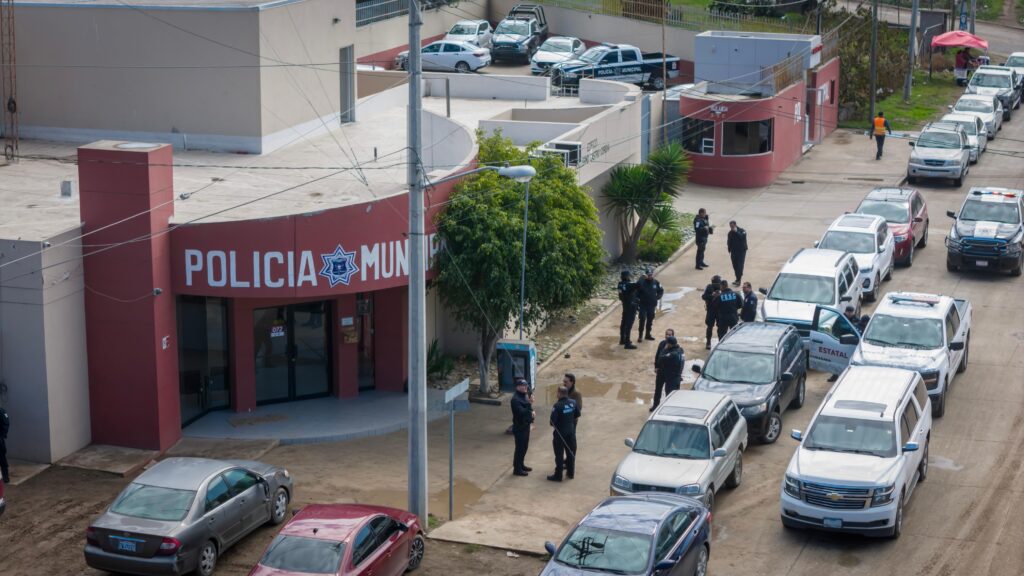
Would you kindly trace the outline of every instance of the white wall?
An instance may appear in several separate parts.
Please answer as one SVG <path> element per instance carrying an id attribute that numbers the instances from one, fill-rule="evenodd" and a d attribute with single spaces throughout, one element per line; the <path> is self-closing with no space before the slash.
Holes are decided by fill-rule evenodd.
<path id="1" fill-rule="evenodd" d="M 445 97 L 445 77 L 449 80 L 450 97 L 457 98 L 495 100 L 544 101 L 550 96 L 550 81 L 549 77 L 503 76 L 492 74 L 448 74 L 424 73 L 424 97 Z"/>
<path id="2" fill-rule="evenodd" d="M 488 135 L 497 130 L 502 130 L 502 136 L 509 138 L 517 146 L 525 146 L 536 141 L 547 142 L 577 127 L 579 124 L 567 123 L 543 122 L 531 122 L 508 120 L 481 120 L 478 126 Z"/>
<path id="3" fill-rule="evenodd" d="M 408 19 L 406 15 L 356 28 L 355 34 L 356 58 L 391 50 L 397 47 L 408 47 Z M 423 23 L 421 30 L 421 38 L 426 39 L 445 34 L 458 20 L 487 18 L 487 0 L 461 0 L 457 7 L 448 6 L 421 12 Z"/>
<path id="4" fill-rule="evenodd" d="M 471 161 L 476 154 L 476 146 L 471 129 L 447 117 L 424 110 L 422 116 L 422 140 L 423 144 L 421 155 L 426 173 L 437 171 L 444 172 L 451 172 Z"/>
<path id="5" fill-rule="evenodd" d="M 642 92 L 641 87 L 631 84 L 615 81 L 588 79 L 581 79 L 579 84 L 578 95 L 580 102 L 587 104 L 614 104 L 628 99 L 635 100 L 641 96 Z"/>

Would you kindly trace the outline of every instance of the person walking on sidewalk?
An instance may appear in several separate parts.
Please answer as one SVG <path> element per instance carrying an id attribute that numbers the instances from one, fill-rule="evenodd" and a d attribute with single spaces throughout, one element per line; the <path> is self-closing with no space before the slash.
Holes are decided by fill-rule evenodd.
<path id="1" fill-rule="evenodd" d="M 746 231 L 742 228 L 738 227 L 735 220 L 731 220 L 729 223 L 730 230 L 727 236 L 727 246 L 735 276 L 735 280 L 733 286 L 740 286 L 743 273 L 746 254 L 748 248 Z"/>
<path id="2" fill-rule="evenodd" d="M 705 322 L 706 328 L 706 349 L 711 350 L 711 340 L 714 327 L 716 323 L 715 310 L 711 305 L 720 288 L 721 280 L 720 276 L 714 275 L 709 283 L 705 288 L 701 297 L 705 304 L 706 312 Z"/>
<path id="3" fill-rule="evenodd" d="M 5 484 L 10 483 L 9 466 L 6 455 L 6 441 L 10 425 L 9 415 L 4 408 L 0 405 L 0 479 Z"/>
<path id="4" fill-rule="evenodd" d="M 717 335 L 720 342 L 729 330 L 736 326 L 738 322 L 738 315 L 739 311 L 742 307 L 742 301 L 736 293 L 732 291 L 727 280 L 721 280 L 719 292 L 714 298 L 712 302 L 712 306 L 715 310 L 715 315 L 717 323 Z"/>
<path id="5" fill-rule="evenodd" d="M 673 392 L 680 389 L 683 367 L 685 363 L 685 357 L 684 350 L 679 346 L 675 336 L 666 336 L 666 345 L 660 354 L 656 362 L 656 369 L 658 373 L 664 380 L 664 391 L 666 397 Z"/>
<path id="6" fill-rule="evenodd" d="M 579 408 L 572 399 L 568 398 L 568 389 L 564 386 L 560 386 L 557 391 L 558 399 L 551 409 L 550 424 L 553 428 L 553 437 L 552 442 L 555 460 L 555 472 L 546 478 L 551 481 L 561 482 L 563 478 L 563 468 L 568 479 L 573 479 L 575 471 L 576 437 L 575 429 L 576 421 L 580 414 Z"/>
<path id="7" fill-rule="evenodd" d="M 884 117 L 884 113 L 879 110 L 877 117 L 873 119 L 871 136 L 872 135 L 876 141 L 877 149 L 876 156 L 876 160 L 880 160 L 882 157 L 886 133 L 890 135 L 892 134 L 891 128 L 888 121 Z"/>
<path id="8" fill-rule="evenodd" d="M 741 321 L 746 322 L 754 322 L 756 319 L 756 315 L 758 299 L 755 293 L 752 289 L 752 285 L 748 282 L 743 282 L 742 289 L 743 296 L 742 300 Z"/>
<path id="9" fill-rule="evenodd" d="M 713 233 L 713 228 L 710 223 L 709 217 L 705 208 L 699 208 L 697 216 L 694 219 L 693 225 L 695 234 L 696 254 L 696 269 L 700 270 L 709 266 L 704 259 L 706 247 L 709 235 Z"/>
<path id="10" fill-rule="evenodd" d="M 619 344 L 624 346 L 625 349 L 637 349 L 630 340 L 631 336 L 631 330 L 636 318 L 639 303 L 638 290 L 638 284 L 631 281 L 631 273 L 627 270 L 622 270 L 620 277 L 620 281 L 617 286 L 618 295 L 619 299 L 622 304 L 622 315 L 620 323 L 620 340 Z"/>
<path id="11" fill-rule="evenodd" d="M 648 265 L 645 269 L 645 276 L 638 282 L 639 308 L 639 321 L 638 344 L 645 339 L 652 341 L 656 339 L 652 335 L 653 321 L 656 311 L 658 301 L 662 298 L 664 291 L 661 285 L 654 277 L 654 269 Z"/>
<path id="12" fill-rule="evenodd" d="M 513 476 L 527 476 L 532 469 L 524 464 L 529 445 L 530 432 L 535 416 L 531 398 L 528 394 L 528 385 L 525 379 L 519 377 L 516 381 L 516 391 L 510 402 L 513 418 L 513 433 L 515 441 L 515 448 L 513 462 Z"/>
<path id="13" fill-rule="evenodd" d="M 658 345 L 654 359 L 655 373 L 656 371 L 655 390 L 652 407 L 648 411 L 653 412 L 660 403 L 661 398 L 663 394 L 665 383 L 665 374 L 660 370 L 659 359 L 668 345 L 668 338 L 675 338 L 674 330 L 670 328 L 665 330 L 665 338 Z"/>

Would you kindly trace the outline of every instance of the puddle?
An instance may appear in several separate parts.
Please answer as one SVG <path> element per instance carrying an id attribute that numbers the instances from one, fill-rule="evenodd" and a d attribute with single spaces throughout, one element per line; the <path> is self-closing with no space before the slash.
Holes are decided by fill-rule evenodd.
<path id="1" fill-rule="evenodd" d="M 860 558 L 848 552 L 842 552 L 839 556 L 837 561 L 840 566 L 847 567 L 854 567 L 858 566 L 861 562 Z"/>
<path id="2" fill-rule="evenodd" d="M 628 383 L 623 382 L 621 385 L 617 394 L 617 399 L 620 401 L 642 405 L 649 403 L 653 398 L 653 391 L 641 391 L 636 384 Z"/>
<path id="3" fill-rule="evenodd" d="M 660 313 L 665 314 L 673 312 L 676 308 L 676 305 L 671 302 L 682 299 L 687 293 L 696 291 L 696 288 L 688 287 L 684 287 L 677 291 L 669 293 L 665 293 L 662 298 L 660 305 Z"/>
<path id="4" fill-rule="evenodd" d="M 576 374 L 576 386 L 584 398 L 604 397 L 612 387 L 612 383 L 599 380 L 592 376 L 585 376 Z M 543 390 L 543 397 L 546 405 L 550 405 L 557 401 L 557 389 L 561 384 L 561 380 L 559 375 L 559 381 L 545 386 Z"/>
<path id="5" fill-rule="evenodd" d="M 929 458 L 929 465 L 934 468 L 951 471 L 958 471 L 963 470 L 963 466 L 957 464 L 951 459 L 944 457 L 931 455 Z"/>
<path id="6" fill-rule="evenodd" d="M 379 489 L 360 492 L 355 499 L 357 503 L 380 505 L 404 509 L 408 506 L 408 492 L 401 490 L 393 490 Z M 454 495 L 453 510 L 456 518 L 464 514 L 467 508 L 477 502 L 483 496 L 483 490 L 474 484 L 463 478 L 456 477 L 454 483 Z M 449 491 L 446 479 L 443 483 L 443 490 L 430 493 L 428 506 L 432 514 L 447 520 Z"/>

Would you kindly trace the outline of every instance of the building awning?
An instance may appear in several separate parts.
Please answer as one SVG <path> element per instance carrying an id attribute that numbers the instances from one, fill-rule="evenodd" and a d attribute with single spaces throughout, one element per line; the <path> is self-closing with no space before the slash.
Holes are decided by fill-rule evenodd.
<path id="1" fill-rule="evenodd" d="M 955 30 L 932 37 L 931 48 L 946 47 L 958 47 L 973 48 L 987 51 L 989 45 L 987 41 L 981 38 L 967 32 L 959 30 Z"/>

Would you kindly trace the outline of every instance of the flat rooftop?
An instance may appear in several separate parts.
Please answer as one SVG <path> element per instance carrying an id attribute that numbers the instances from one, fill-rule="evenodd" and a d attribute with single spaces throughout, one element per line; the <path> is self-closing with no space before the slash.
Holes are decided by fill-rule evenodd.
<path id="1" fill-rule="evenodd" d="M 133 10 L 198 10 L 221 11 L 256 11 L 304 1 L 306 0 L 14 0 L 14 6 L 60 7 L 79 8 L 85 7 L 94 8 Z"/>
<path id="2" fill-rule="evenodd" d="M 246 220 L 315 212 L 406 192 L 406 116 L 404 103 L 369 113 L 364 119 L 307 137 L 297 133 L 294 143 L 266 155 L 241 155 L 200 151 L 174 151 L 174 214 L 171 223 Z M 0 238 L 42 241 L 80 225 L 76 143 L 21 140 L 20 147 L 21 161 L 0 167 Z M 585 108 L 578 98 L 552 97 L 542 101 L 451 98 L 452 120 L 466 131 L 450 130 L 438 140 L 424 143 L 424 147 L 453 146 L 468 133 L 470 138 L 480 121 L 519 108 Z M 423 98 L 423 109 L 444 117 L 446 106 L 444 98 Z M 60 197 L 61 182 L 67 180 L 75 182 L 75 194 L 70 198 Z M 454 171 L 457 166 L 437 166 L 431 177 Z M 190 196 L 183 200 L 178 196 L 184 193 Z"/>

